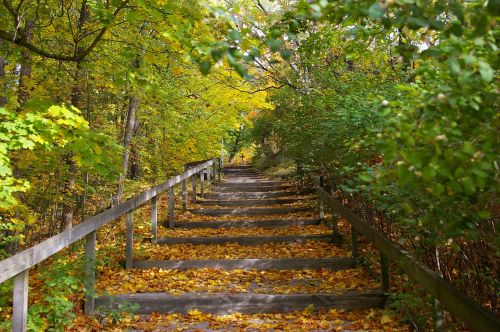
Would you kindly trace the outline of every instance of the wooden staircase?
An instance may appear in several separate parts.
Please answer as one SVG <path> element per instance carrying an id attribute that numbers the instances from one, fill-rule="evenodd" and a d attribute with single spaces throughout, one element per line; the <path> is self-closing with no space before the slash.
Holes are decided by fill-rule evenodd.
<path id="1" fill-rule="evenodd" d="M 225 168 L 223 182 L 214 185 L 211 192 L 202 197 L 198 207 L 188 210 L 192 215 L 205 216 L 207 221 L 180 221 L 175 224 L 176 229 L 197 231 L 204 229 L 231 230 L 229 229 L 268 230 L 269 234 L 230 236 L 221 232 L 219 236 L 189 236 L 159 237 L 157 245 L 168 250 L 169 246 L 185 244 L 190 245 L 223 246 L 229 243 L 236 243 L 243 246 L 259 246 L 271 243 L 304 243 L 308 241 L 332 242 L 332 234 L 272 234 L 272 230 L 295 227 L 319 227 L 320 221 L 315 216 L 314 202 L 291 185 L 277 181 L 270 181 L 256 172 L 248 166 Z M 111 296 L 100 296 L 96 298 L 96 308 L 118 308 L 125 303 L 138 304 L 137 313 L 143 314 L 158 313 L 184 313 L 194 309 L 213 314 L 248 313 L 269 313 L 302 310 L 311 305 L 328 309 L 363 309 L 383 306 L 386 296 L 377 289 L 341 289 L 337 292 L 299 293 L 254 293 L 251 286 L 247 291 L 239 293 L 226 292 L 210 293 L 198 291 L 172 295 L 168 291 L 152 293 L 118 294 Z M 243 270 L 275 271 L 294 270 L 299 274 L 303 270 L 334 271 L 354 269 L 355 263 L 346 250 L 345 257 L 324 257 L 314 258 L 292 257 L 265 258 L 253 257 L 233 259 L 198 259 L 194 257 L 188 260 L 137 260 L 133 262 L 133 269 L 164 269 L 182 271 L 194 269 L 218 269 L 230 271 Z M 318 279 L 307 280 L 312 285 L 322 282 L 320 273 Z M 290 280 L 291 284 L 298 281 Z M 331 243 L 332 248 L 336 245 Z"/>

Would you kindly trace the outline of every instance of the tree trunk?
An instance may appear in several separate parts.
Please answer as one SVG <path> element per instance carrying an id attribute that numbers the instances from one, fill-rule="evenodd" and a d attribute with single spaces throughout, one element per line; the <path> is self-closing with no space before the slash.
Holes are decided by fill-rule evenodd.
<path id="1" fill-rule="evenodd" d="M 31 56 L 30 51 L 24 48 L 21 52 L 21 59 L 19 77 L 18 95 L 18 99 L 19 109 L 22 109 L 27 101 L 30 93 L 28 84 L 31 77 L 32 65 L 32 60 Z M 29 21 L 27 22 L 25 27 L 21 33 L 26 41 L 31 42 L 33 39 L 33 31 L 34 21 Z"/>
<path id="2" fill-rule="evenodd" d="M 116 198 L 117 203 L 120 203 L 123 195 L 126 176 L 128 171 L 131 151 L 130 150 L 134 129 L 136 125 L 136 114 L 139 103 L 138 96 L 131 96 L 129 99 L 129 105 L 127 115 L 127 119 L 124 132 L 123 145 L 124 149 L 122 169 L 122 172 L 119 179 L 119 183 Z"/>
<path id="3" fill-rule="evenodd" d="M 6 60 L 4 57 L 0 56 L 0 107 L 2 107 L 6 105 L 8 100 L 7 97 L 7 84 L 5 68 L 6 64 Z M 2 45 L 3 41 L 0 37 L 0 48 Z"/>

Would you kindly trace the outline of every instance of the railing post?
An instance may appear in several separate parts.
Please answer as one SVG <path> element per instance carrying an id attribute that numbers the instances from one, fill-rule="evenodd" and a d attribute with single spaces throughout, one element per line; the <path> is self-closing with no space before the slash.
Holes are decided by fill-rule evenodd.
<path id="1" fill-rule="evenodd" d="M 324 220 L 324 202 L 320 195 L 319 197 L 319 218 L 320 220 Z M 323 176 L 319 176 L 318 181 L 318 186 L 321 188 L 323 188 L 324 184 L 324 181 Z"/>
<path id="2" fill-rule="evenodd" d="M 186 179 L 185 179 L 183 180 L 182 181 L 182 209 L 184 212 L 187 208 L 187 194 L 186 189 L 187 191 Z"/>
<path id="3" fill-rule="evenodd" d="M 203 198 L 204 196 L 204 170 L 203 170 L 199 172 L 200 176 L 200 197 Z"/>
<path id="4" fill-rule="evenodd" d="M 95 296 L 95 281 L 96 259 L 96 231 L 93 231 L 86 236 L 85 251 L 85 281 L 86 295 L 85 299 L 84 310 L 85 314 L 92 314 L 94 310 Z"/>
<path id="5" fill-rule="evenodd" d="M 211 183 L 211 166 L 208 166 L 207 169 L 206 173 L 207 175 L 207 186 L 210 187 Z"/>
<path id="6" fill-rule="evenodd" d="M 13 278 L 13 307 L 12 332 L 25 332 L 27 329 L 28 300 L 28 288 L 29 270 L 25 270 L 17 275 Z"/>
<path id="7" fill-rule="evenodd" d="M 355 261 L 355 263 L 357 263 L 359 256 L 359 250 L 358 233 L 353 226 L 351 226 L 352 228 L 351 234 L 352 238 L 352 255 Z"/>
<path id="8" fill-rule="evenodd" d="M 196 204 L 197 200 L 197 192 L 196 183 L 197 177 L 195 173 L 191 178 L 192 184 L 192 203 L 195 204 Z"/>
<path id="9" fill-rule="evenodd" d="M 222 163 L 222 159 L 219 159 L 218 166 L 218 181 L 220 182 L 221 180 L 223 168 Z"/>
<path id="10" fill-rule="evenodd" d="M 174 228 L 174 217 L 175 219 L 174 210 L 175 201 L 174 198 L 174 188 L 172 185 L 169 190 L 169 213 L 168 228 Z"/>
<path id="11" fill-rule="evenodd" d="M 443 332 L 444 330 L 444 310 L 442 304 L 436 299 L 434 299 L 434 320 L 435 332 Z"/>
<path id="12" fill-rule="evenodd" d="M 215 159 L 213 159 L 212 171 L 212 175 L 213 181 L 216 181 L 216 176 L 217 164 L 217 160 Z"/>
<path id="13" fill-rule="evenodd" d="M 157 241 L 157 227 L 158 217 L 157 219 L 158 213 L 158 196 L 154 196 L 151 200 L 151 223 L 152 239 L 152 243 L 156 243 Z"/>
<path id="14" fill-rule="evenodd" d="M 380 256 L 381 276 L 381 285 L 382 291 L 387 292 L 389 291 L 390 285 L 389 265 L 389 261 L 387 257 L 381 252 L 380 251 Z"/>
<path id="15" fill-rule="evenodd" d="M 126 254 L 125 252 L 126 260 L 125 265 L 126 269 L 131 269 L 133 266 L 133 235 L 134 227 L 133 214 L 133 210 L 127 213 L 126 218 Z"/>

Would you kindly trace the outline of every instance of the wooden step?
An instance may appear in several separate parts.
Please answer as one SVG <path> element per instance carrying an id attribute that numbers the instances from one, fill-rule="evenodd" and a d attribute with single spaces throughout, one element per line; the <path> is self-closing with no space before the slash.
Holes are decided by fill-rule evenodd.
<path id="1" fill-rule="evenodd" d="M 286 186 L 287 185 L 282 182 L 272 181 L 264 181 L 242 182 L 230 182 L 224 181 L 218 184 L 217 183 L 217 187 L 222 188 L 222 187 L 226 188 L 255 187 L 277 187 L 285 185 Z"/>
<path id="2" fill-rule="evenodd" d="M 285 214 L 293 213 L 306 212 L 311 211 L 311 207 L 297 207 L 293 208 L 245 208 L 223 209 L 189 209 L 188 211 L 194 214 L 210 216 L 260 216 L 264 215 Z"/>
<path id="3" fill-rule="evenodd" d="M 256 185 L 258 186 L 232 187 L 226 187 L 216 186 L 212 189 L 214 193 L 232 193 L 253 192 L 269 192 L 284 191 L 289 190 L 295 188 L 291 186 L 260 186 Z"/>
<path id="4" fill-rule="evenodd" d="M 283 182 L 270 181 L 264 178 L 257 178 L 237 177 L 227 177 L 219 184 L 229 184 L 233 185 L 244 184 L 257 184 L 261 183 L 266 184 L 280 184 Z"/>
<path id="5" fill-rule="evenodd" d="M 178 237 L 174 238 L 164 237 L 156 239 L 158 244 L 164 244 L 168 245 L 173 244 L 191 244 L 196 245 L 236 243 L 242 245 L 249 245 L 247 246 L 271 243 L 302 243 L 308 241 L 318 241 L 333 242 L 333 235 L 284 235 L 282 236 L 238 236 L 216 237 Z"/>
<path id="6" fill-rule="evenodd" d="M 207 199 L 225 200 L 258 199 L 281 198 L 300 195 L 302 193 L 295 191 L 285 191 L 281 192 L 250 192 L 228 193 L 208 193 L 203 196 Z"/>
<path id="7" fill-rule="evenodd" d="M 138 269 L 145 269 L 156 268 L 182 270 L 207 268 L 227 270 L 233 270 L 237 269 L 248 270 L 287 270 L 326 269 L 335 271 L 354 268 L 355 264 L 355 259 L 348 257 L 338 257 L 334 258 L 294 258 L 272 259 L 229 259 L 207 260 L 155 260 L 133 261 L 133 268 Z"/>
<path id="8" fill-rule="evenodd" d="M 264 206 L 280 204 L 289 204 L 296 203 L 302 201 L 301 199 L 291 198 L 293 199 L 282 198 L 284 199 L 255 200 L 254 199 L 242 200 L 206 200 L 197 203 L 204 206 Z"/>
<path id="9" fill-rule="evenodd" d="M 247 293 L 241 294 L 211 293 L 188 293 L 176 296 L 163 293 L 149 293 L 127 294 L 111 296 L 100 296 L 95 299 L 95 305 L 97 310 L 105 308 L 117 310 L 125 304 L 137 304 L 139 307 L 134 314 L 169 313 L 178 313 L 185 314 L 192 310 L 197 309 L 205 313 L 224 315 L 238 312 L 247 314 L 301 311 L 312 304 L 316 308 L 353 310 L 383 307 L 386 297 L 381 291 L 368 291 L 366 292 L 353 292 L 341 295 L 327 294 L 251 294 Z"/>
<path id="10" fill-rule="evenodd" d="M 274 219 L 272 220 L 251 220 L 247 221 L 237 220 L 223 221 L 225 220 L 217 221 L 210 221 L 188 222 L 175 222 L 175 228 L 191 229 L 204 228 L 253 228 L 257 227 L 266 228 L 273 228 L 293 226 L 305 226 L 320 225 L 320 219 Z"/>

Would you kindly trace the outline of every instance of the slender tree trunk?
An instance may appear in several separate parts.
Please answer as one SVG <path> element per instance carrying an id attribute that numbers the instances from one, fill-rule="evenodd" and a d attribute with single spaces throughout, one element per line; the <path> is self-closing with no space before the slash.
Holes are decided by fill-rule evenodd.
<path id="1" fill-rule="evenodd" d="M 120 203 L 123 195 L 126 176 L 128 171 L 131 151 L 130 150 L 132 139 L 136 121 L 136 114 L 139 103 L 139 100 L 137 96 L 131 96 L 129 99 L 129 105 L 127 115 L 127 119 L 124 131 L 123 145 L 124 149 L 122 169 L 122 173 L 120 176 L 117 194 L 116 197 L 117 203 Z"/>
<path id="2" fill-rule="evenodd" d="M 73 157 L 72 153 L 69 153 L 65 161 L 68 170 L 67 177 L 64 184 L 64 188 L 65 198 L 63 208 L 63 218 L 62 229 L 68 229 L 72 227 L 75 210 L 75 185 L 78 174 L 76 165 L 72 157 Z M 80 109 L 84 108 L 83 101 L 84 98 L 83 93 L 84 92 L 83 85 L 85 74 L 84 70 L 82 67 L 82 63 L 85 59 L 76 62 L 76 67 L 73 85 L 71 93 L 71 104 Z M 85 33 L 84 27 L 89 17 L 89 12 L 87 2 L 83 0 L 81 8 L 79 20 L 77 28 L 78 30 L 78 35 Z M 81 51 L 82 47 L 78 45 L 75 45 L 76 50 Z"/>
<path id="3" fill-rule="evenodd" d="M 7 84 L 5 68 L 6 64 L 6 60 L 4 57 L 0 56 L 0 107 L 2 107 L 6 105 L 8 100 L 7 97 Z M 0 38 L 0 48 L 2 45 L 3 41 L 4 40 Z"/>
<path id="4" fill-rule="evenodd" d="M 32 58 L 29 50 L 24 48 L 21 52 L 21 57 L 19 77 L 18 95 L 18 99 L 19 109 L 22 109 L 29 97 L 30 92 L 29 89 L 29 82 L 31 77 L 32 67 Z M 33 27 L 35 22 L 30 20 L 26 24 L 25 28 L 21 31 L 22 37 L 30 43 L 33 39 Z"/>

